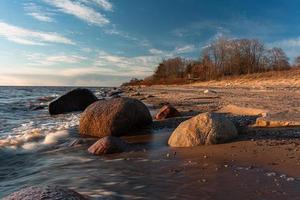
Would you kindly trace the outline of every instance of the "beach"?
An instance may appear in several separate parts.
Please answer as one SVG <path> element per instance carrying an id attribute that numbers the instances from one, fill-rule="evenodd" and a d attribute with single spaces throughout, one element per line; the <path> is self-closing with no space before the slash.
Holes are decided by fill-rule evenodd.
<path id="1" fill-rule="evenodd" d="M 131 151 L 100 156 L 92 155 L 86 150 L 98 139 L 82 137 L 78 131 L 78 124 L 81 113 L 62 114 L 54 117 L 49 115 L 45 109 L 34 111 L 22 109 L 27 103 L 19 105 L 22 112 L 32 116 L 30 126 L 32 130 L 39 129 L 40 139 L 27 141 L 19 140 L 20 144 L 12 143 L 6 147 L 1 147 L 1 175 L 1 198 L 26 186 L 45 184 L 59 185 L 73 190 L 92 199 L 223 199 L 295 199 L 299 198 L 300 176 L 299 172 L 300 164 L 300 145 L 299 130 L 298 126 L 274 127 L 254 127 L 258 115 L 264 115 L 267 111 L 285 120 L 297 120 L 299 110 L 299 93 L 297 89 L 238 87 L 234 85 L 229 87 L 224 87 L 201 85 L 169 85 L 167 86 L 135 87 L 121 88 L 124 92 L 119 95 L 139 99 L 145 103 L 153 117 L 163 105 L 169 103 L 179 110 L 183 116 L 161 120 L 154 120 L 152 125 L 129 132 L 121 138 L 138 148 Z M 169 147 L 167 142 L 174 129 L 182 122 L 202 112 L 221 112 L 234 122 L 239 131 L 238 137 L 228 143 L 185 148 L 177 148 Z M 58 96 L 72 88 L 48 88 L 47 96 Z M 90 88 L 100 99 L 114 88 Z M 7 126 L 6 134 L 12 131 L 19 135 L 25 134 L 16 122 L 14 130 Z M 20 90 L 34 92 L 38 89 L 18 88 Z M 8 138 L 2 135 L 2 145 Z M 41 96 L 37 95 L 34 99 L 40 100 Z M 285 118 L 292 115 L 294 118 Z"/>

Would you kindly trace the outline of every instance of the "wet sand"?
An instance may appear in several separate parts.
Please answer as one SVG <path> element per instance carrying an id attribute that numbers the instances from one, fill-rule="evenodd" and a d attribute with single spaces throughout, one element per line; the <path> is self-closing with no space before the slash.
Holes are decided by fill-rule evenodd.
<path id="1" fill-rule="evenodd" d="M 130 154 L 130 156 L 135 155 L 152 159 L 157 159 L 157 164 L 141 166 L 142 173 L 147 177 L 144 182 L 147 188 L 139 190 L 145 192 L 152 198 L 172 199 L 176 198 L 203 199 L 300 199 L 300 128 L 296 126 L 289 127 L 265 128 L 252 127 L 257 116 L 243 116 L 232 114 L 226 114 L 233 119 L 238 127 L 240 134 L 236 140 L 226 144 L 203 146 L 192 148 L 171 148 L 167 146 L 167 139 L 180 122 L 199 113 L 209 111 L 216 111 L 227 105 L 234 105 L 265 110 L 287 120 L 298 119 L 300 108 L 300 101 L 299 90 L 283 90 L 271 88 L 229 88 L 193 86 L 158 86 L 134 88 L 125 94 L 139 99 L 150 105 L 150 108 L 156 110 L 166 103 L 170 103 L 183 113 L 183 118 L 172 119 L 164 121 L 155 121 L 153 130 L 157 131 L 153 135 L 125 137 L 128 141 L 135 143 L 141 142 L 149 142 L 153 145 L 151 150 L 145 150 L 145 154 L 141 152 Z M 204 93 L 205 89 L 210 89 L 210 93 Z M 167 126 L 167 129 L 160 129 Z"/>

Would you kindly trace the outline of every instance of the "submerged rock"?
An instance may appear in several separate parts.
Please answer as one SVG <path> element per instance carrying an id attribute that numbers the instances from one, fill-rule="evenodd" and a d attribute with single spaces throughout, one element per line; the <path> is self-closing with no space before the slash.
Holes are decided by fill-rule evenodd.
<path id="1" fill-rule="evenodd" d="M 181 115 L 177 109 L 170 105 L 166 105 L 162 107 L 158 112 L 155 117 L 155 119 L 159 120 L 164 119 L 175 117 L 177 117 L 181 116 Z"/>
<path id="2" fill-rule="evenodd" d="M 186 121 L 181 123 L 175 130 L 172 134 L 168 141 L 168 144 L 173 147 L 192 147 L 202 145 L 213 144 L 217 144 L 227 142 L 234 138 L 238 135 L 236 128 L 230 120 L 219 114 L 213 113 L 204 113 L 196 116 Z"/>
<path id="3" fill-rule="evenodd" d="M 82 88 L 77 88 L 67 93 L 56 99 L 49 104 L 49 113 L 52 115 L 65 113 L 77 111 L 81 111 L 85 110 L 86 107 L 98 100 L 97 98 L 90 90 Z"/>
<path id="4" fill-rule="evenodd" d="M 8 196 L 3 199 L 4 200 L 47 200 L 45 199 L 54 200 L 85 200 L 87 199 L 78 193 L 72 190 L 57 186 L 51 186 L 45 185 L 47 186 L 33 186 L 22 189 L 19 191 L 15 192 Z"/>
<path id="5" fill-rule="evenodd" d="M 95 143 L 91 146 L 89 147 L 88 151 L 92 154 L 99 155 L 116 153 L 120 153 L 128 150 L 128 143 L 123 140 L 120 138 L 115 137 L 111 136 L 107 136 L 105 137 L 100 139 Z"/>
<path id="6" fill-rule="evenodd" d="M 89 106 L 84 112 L 81 116 L 79 127 L 80 134 L 85 135 L 93 136 L 101 138 L 107 136 L 120 136 L 131 130 L 135 128 L 142 127 L 148 125 L 152 123 L 152 118 L 148 109 L 141 101 L 135 99 L 129 98 L 116 98 L 109 100 L 100 102 L 96 102 Z"/>

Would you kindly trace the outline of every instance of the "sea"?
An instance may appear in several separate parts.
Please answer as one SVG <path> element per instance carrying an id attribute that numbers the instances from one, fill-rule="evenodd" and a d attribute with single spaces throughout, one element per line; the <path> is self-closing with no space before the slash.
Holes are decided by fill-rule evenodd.
<path id="1" fill-rule="evenodd" d="M 56 98 L 75 88 L 71 87 L 8 87 L 0 86 L 0 199 L 12 193 L 28 186 L 49 185 L 56 185 L 74 190 L 93 199 L 149 199 L 152 192 L 146 185 L 146 181 L 151 185 L 153 180 L 147 175 L 157 166 L 157 162 L 168 162 L 170 159 L 161 159 L 159 160 L 155 157 L 162 155 L 151 151 L 132 152 L 120 154 L 115 154 L 104 156 L 95 156 L 90 154 L 87 150 L 91 144 L 75 144 L 81 138 L 78 131 L 79 120 L 81 112 L 50 116 L 47 105 Z M 160 147 L 166 148 L 166 138 L 171 132 L 171 130 L 163 131 L 158 130 L 150 133 L 150 141 L 162 141 Z M 101 87 L 86 88 L 90 90 L 100 99 L 110 98 L 105 95 L 110 91 L 117 88 Z M 160 189 L 160 185 L 154 185 L 155 188 Z M 163 140 L 161 140 L 161 135 L 165 135 Z M 144 135 L 141 140 L 145 140 Z M 147 133 L 149 136 L 149 129 Z"/>
<path id="2" fill-rule="evenodd" d="M 0 87 L 0 199 L 5 196 L 21 188 L 28 186 L 44 184 L 53 184 L 75 189 L 92 196 L 92 197 L 115 196 L 113 192 L 99 187 L 99 183 L 110 186 L 122 182 L 116 180 L 114 175 L 118 174 L 111 169 L 112 159 L 104 159 L 89 155 L 86 148 L 71 147 L 70 145 L 74 140 L 79 139 L 78 128 L 80 113 L 73 113 L 54 116 L 49 115 L 47 105 L 55 98 L 73 89 L 72 87 Z M 89 88 L 98 98 L 103 98 L 107 92 L 113 88 L 97 87 Z"/>

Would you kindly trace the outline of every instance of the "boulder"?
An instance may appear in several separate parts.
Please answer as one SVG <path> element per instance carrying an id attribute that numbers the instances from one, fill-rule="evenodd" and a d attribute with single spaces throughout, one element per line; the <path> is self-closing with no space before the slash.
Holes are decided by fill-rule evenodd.
<path id="1" fill-rule="evenodd" d="M 177 109 L 170 105 L 166 105 L 162 107 L 158 112 L 155 117 L 155 119 L 160 120 L 174 117 L 178 117 L 181 116 L 181 115 Z"/>
<path id="2" fill-rule="evenodd" d="M 232 122 L 228 119 L 220 114 L 214 113 L 202 113 L 188 120 L 183 122 L 177 127 L 168 140 L 168 144 L 173 147 L 191 147 L 210 144 L 217 144 L 227 142 L 234 138 L 238 135 L 236 128 Z"/>
<path id="3" fill-rule="evenodd" d="M 126 142 L 120 138 L 115 137 L 111 136 L 107 136 L 105 137 L 100 139 L 95 143 L 91 146 L 90 146 L 88 150 L 91 154 L 98 155 L 109 154 L 116 153 L 120 153 L 128 150 L 128 146 L 127 142 Z"/>
<path id="4" fill-rule="evenodd" d="M 60 97 L 56 99 L 49 104 L 49 112 L 51 115 L 60 114 L 77 111 L 81 111 L 85 110 L 86 107 L 98 100 L 96 96 L 89 90 L 87 89 L 79 88 L 68 92 Z"/>
<path id="5" fill-rule="evenodd" d="M 116 98 L 105 101 L 99 101 L 94 103 L 87 108 L 82 114 L 80 120 L 79 126 L 79 130 L 80 134 L 85 135 L 97 137 L 101 138 L 107 136 L 120 136 L 133 129 L 151 124 L 152 122 L 152 118 L 148 109 L 141 101 L 135 99 L 129 98 Z"/>
<path id="6" fill-rule="evenodd" d="M 33 186 L 22 189 L 19 191 L 13 193 L 3 199 L 4 200 L 43 200 L 47 199 L 64 200 L 87 200 L 83 196 L 76 192 L 62 187 L 56 186 L 51 186 L 45 185 L 47 186 Z"/>

